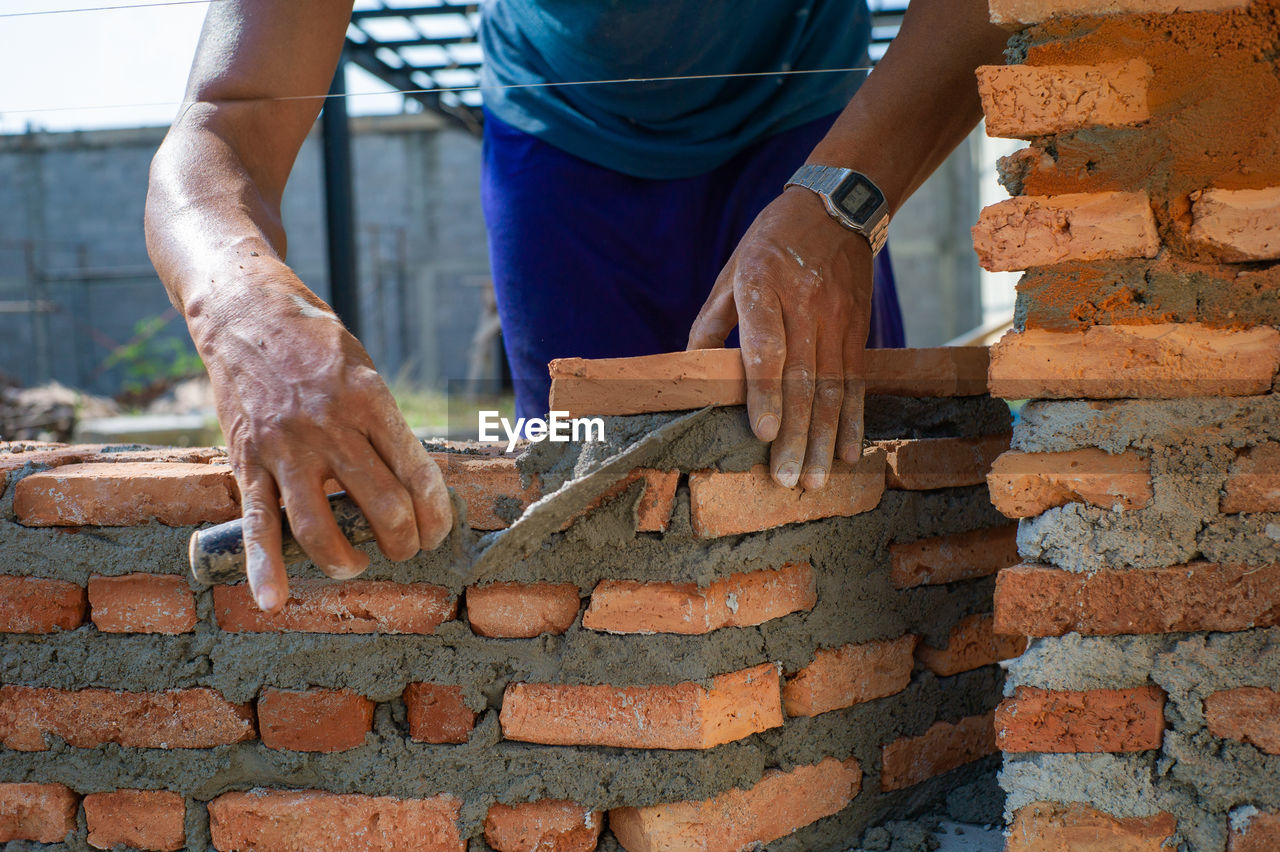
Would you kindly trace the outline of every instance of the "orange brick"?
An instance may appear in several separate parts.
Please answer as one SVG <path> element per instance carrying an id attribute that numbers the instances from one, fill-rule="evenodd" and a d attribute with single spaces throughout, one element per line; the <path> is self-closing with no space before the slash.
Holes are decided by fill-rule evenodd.
<path id="1" fill-rule="evenodd" d="M 110 849 L 122 846 L 139 849 L 172 852 L 186 848 L 185 825 L 185 801 L 181 795 L 169 791 L 119 790 L 115 792 L 88 794 L 83 801 L 88 828 L 88 844 L 96 849 Z"/>
<path id="2" fill-rule="evenodd" d="M 1133 451 L 1113 455 L 1099 449 L 1088 448 L 1065 452 L 1037 453 L 1007 452 L 997 459 L 987 479 L 992 502 L 1001 513 L 1012 518 L 1034 517 L 1051 508 L 1077 502 L 1109 509 L 1118 506 L 1124 509 L 1142 508 L 1150 504 L 1153 494 L 1149 459 Z"/>
<path id="3" fill-rule="evenodd" d="M 1204 709 L 1209 730 L 1217 737 L 1229 738 L 1250 744 L 1269 754 L 1280 754 L 1280 693 L 1272 689 L 1257 687 L 1242 687 L 1211 693 L 1204 701 Z"/>
<path id="4" fill-rule="evenodd" d="M 1150 118 L 1147 91 L 1152 70 L 1145 62 L 1135 59 L 1124 62 L 1101 63 L 1095 66 L 985 66 L 977 69 L 978 84 L 985 116 L 986 133 L 993 137 L 1031 138 L 1091 126 L 1117 127 L 1139 123 Z"/>
<path id="5" fill-rule="evenodd" d="M 541 496 L 539 484 L 535 481 L 526 486 L 521 483 L 521 478 L 514 457 L 482 457 L 453 453 L 429 453 L 440 469 L 447 486 L 453 489 L 467 506 L 467 522 L 472 529 L 488 531 L 506 528 L 510 523 L 499 515 L 499 506 L 513 501 L 522 510 Z"/>
<path id="6" fill-rule="evenodd" d="M 621 494 L 637 480 L 644 480 L 644 488 L 636 508 L 637 532 L 662 532 L 668 528 L 674 507 L 680 472 L 676 470 L 637 469 L 607 490 L 589 506 L 584 515 L 609 500 Z M 572 520 L 566 523 L 566 527 L 572 524 Z"/>
<path id="7" fill-rule="evenodd" d="M 465 704 L 461 686 L 427 683 L 409 683 L 403 692 L 411 738 L 416 741 L 440 744 L 449 743 L 457 744 L 466 743 L 474 726 L 477 714 Z"/>
<path id="8" fill-rule="evenodd" d="M 1060 753 L 1145 751 L 1161 747 L 1164 726 L 1164 692 L 1155 686 L 1119 690 L 1099 689 L 1075 692 L 1047 690 L 1023 686 L 1016 689 L 1014 697 L 1005 699 L 997 709 L 995 721 L 998 745 L 1005 752 L 1045 752 Z"/>
<path id="9" fill-rule="evenodd" d="M 104 632 L 180 634 L 192 630 L 198 622 L 195 609 L 194 596 L 183 577 L 140 573 L 116 577 L 94 576 L 89 579 L 88 596 L 91 607 L 91 617 L 97 629 Z"/>
<path id="10" fill-rule="evenodd" d="M 693 583 L 641 582 L 605 580 L 596 586 L 583 619 L 583 627 L 617 634 L 646 633 L 704 634 L 723 627 L 753 626 L 795 612 L 812 609 L 817 599 L 812 567 L 807 563 L 787 564 L 781 568 L 738 573 L 716 580 L 703 589 Z"/>
<path id="11" fill-rule="evenodd" d="M 1235 631 L 1280 625 L 1280 565 L 1250 566 L 1200 562 L 1155 569 L 1103 569 L 1087 574 L 1070 572 L 1042 565 L 1025 564 L 1000 572 L 995 591 L 995 627 L 996 633 L 1031 636 L 1058 636 L 1072 631 L 1088 635 L 1142 634 L 1208 631 Z"/>
<path id="12" fill-rule="evenodd" d="M 990 0 L 989 7 L 992 22 L 1005 26 L 1039 23 L 1054 17 L 1127 14 L 1158 14 L 1197 11 L 1217 11 L 1245 7 L 1249 0 Z"/>
<path id="13" fill-rule="evenodd" d="M 1228 852 L 1273 852 L 1280 847 L 1280 813 L 1259 811 L 1244 818 L 1233 818 L 1230 823 L 1230 833 L 1228 841 Z"/>
<path id="14" fill-rule="evenodd" d="M 904 490 L 930 490 L 982 484 L 995 459 L 1009 448 L 1011 435 L 1005 433 L 991 436 L 883 441 L 876 443 L 887 451 L 887 484 L 889 488 Z"/>
<path id="15" fill-rule="evenodd" d="M 1259 512 L 1280 512 L 1280 442 L 1266 442 L 1241 450 L 1231 468 L 1220 504 L 1220 511 L 1224 513 Z"/>
<path id="16" fill-rule="evenodd" d="M 68 445 L 59 443 L 31 441 L 33 442 L 4 442 L 4 447 L 0 454 L 0 495 L 5 492 L 10 476 L 28 466 L 50 468 L 62 465 L 79 463 L 89 458 L 102 449 L 104 445 Z"/>
<path id="17" fill-rule="evenodd" d="M 481 636 L 507 638 L 532 638 L 544 633 L 563 634 L 576 620 L 580 604 L 579 590 L 575 584 L 498 582 L 482 586 L 468 587 L 466 594 L 467 612 L 472 630 Z"/>
<path id="18" fill-rule="evenodd" d="M 1136 326 L 1094 326 L 1084 331 L 1059 332 L 1036 329 L 1007 333 L 991 350 L 990 388 L 992 395 L 1009 399 L 1044 398 L 1178 398 L 1198 396 L 1241 396 L 1268 393 L 1280 363 L 1280 332 L 1270 327 L 1257 327 L 1242 331 L 1210 328 L 1199 324 L 1166 323 Z"/>
<path id="19" fill-rule="evenodd" d="M 0 580 L 0 633 L 50 633 L 56 630 L 70 630 L 79 627 L 84 621 L 87 607 L 85 588 L 71 582 L 39 578 L 3 576 Z"/>
<path id="20" fill-rule="evenodd" d="M 506 739 L 556 745 L 600 745 L 630 748 L 706 749 L 783 725 L 777 667 L 772 663 L 715 677 L 710 689 L 691 682 L 669 685 L 621 687 L 540 683 L 518 683 L 507 686 L 499 718 Z"/>
<path id="21" fill-rule="evenodd" d="M 746 400 L 746 384 L 740 351 L 735 348 L 676 352 L 629 358 L 597 359 L 566 358 L 551 361 L 551 409 L 569 412 L 571 416 L 631 414 L 694 409 L 710 405 L 743 405 Z M 867 393 L 916 397 L 947 397 L 985 394 L 987 362 L 986 349 L 979 347 L 943 347 L 931 349 L 887 349 L 867 350 L 864 366 Z"/>
<path id="22" fill-rule="evenodd" d="M 0 842 L 27 840 L 43 843 L 59 843 L 67 839 L 67 835 L 76 830 L 77 796 L 72 790 L 62 784 L 0 783 Z"/>
<path id="23" fill-rule="evenodd" d="M 890 579 L 895 588 L 902 589 L 926 585 L 942 584 L 992 575 L 1018 562 L 1016 536 L 1018 527 L 1014 524 L 890 545 L 891 565 Z"/>
<path id="24" fill-rule="evenodd" d="M 915 636 L 909 635 L 892 640 L 846 645 L 836 649 L 821 649 L 816 652 L 813 662 L 787 680 L 783 690 L 783 699 L 786 712 L 791 716 L 812 716 L 901 692 L 909 684 L 914 663 L 913 651 L 917 640 Z"/>
<path id="25" fill-rule="evenodd" d="M 161 447 L 157 446 L 137 449 L 120 449 L 112 447 L 97 448 L 92 454 L 84 457 L 84 462 L 101 463 L 144 462 L 206 464 L 212 463 L 229 464 L 225 448 L 215 447 Z"/>
<path id="26" fill-rule="evenodd" d="M 835 461 L 825 487 L 816 491 L 784 488 L 773 480 L 766 465 L 757 465 L 747 472 L 696 471 L 689 475 L 692 526 L 697 537 L 708 538 L 757 531 L 834 516 L 851 516 L 874 509 L 879 503 L 885 487 L 885 452 L 878 448 L 871 448 L 853 465 Z"/>
<path id="27" fill-rule="evenodd" d="M 1193 224 L 1188 235 L 1192 242 L 1227 262 L 1256 262 L 1280 258 L 1280 187 L 1273 186 L 1260 189 L 1208 189 L 1191 195 Z"/>
<path id="28" fill-rule="evenodd" d="M 751 789 L 734 789 L 705 801 L 689 801 L 636 808 L 616 808 L 609 812 L 609 828 L 628 852 L 736 852 L 772 842 L 820 819 L 843 810 L 861 790 L 862 772 L 856 760 L 827 758 L 816 764 L 799 766 L 787 772 L 771 770 Z"/>
<path id="29" fill-rule="evenodd" d="M 340 690 L 314 689 L 302 691 L 263 688 L 257 702 L 258 723 L 263 744 L 272 749 L 331 753 L 358 747 L 364 744 L 366 734 L 372 729 L 374 703 L 365 697 L 346 689 Z"/>
<path id="30" fill-rule="evenodd" d="M 290 596 L 283 609 L 275 615 L 267 615 L 257 608 L 247 584 L 213 587 L 214 614 L 220 628 L 233 632 L 268 632 L 289 631 L 346 634 L 382 633 L 405 634 L 432 634 L 439 625 L 457 616 L 457 601 L 446 588 L 426 583 L 401 584 L 385 581 L 361 581 L 296 580 L 290 583 Z"/>
<path id="31" fill-rule="evenodd" d="M 203 688 L 180 689 L 150 693 L 121 692 L 102 689 L 66 690 L 7 685 L 0 687 L 0 739 L 6 747 L 21 751 L 46 751 L 43 735 L 52 733 L 76 748 L 93 748 L 108 742 L 135 748 L 206 748 L 253 739 L 256 734 L 251 706 L 231 703 L 214 690 Z"/>
<path id="32" fill-rule="evenodd" d="M 942 774 L 996 752 L 994 723 L 992 712 L 981 715 L 966 717 L 954 723 L 936 722 L 921 736 L 899 739 L 884 746 L 882 752 L 881 790 L 886 792 L 906 788 Z"/>
<path id="33" fill-rule="evenodd" d="M 19 522 L 28 526 L 128 526 L 145 524 L 153 521 L 172 526 L 183 526 L 209 522 L 219 523 L 236 518 L 240 513 L 238 493 L 230 465 L 122 462 L 67 465 L 26 477 L 15 486 L 14 510 Z"/>
<path id="34" fill-rule="evenodd" d="M 1144 817 L 1118 818 L 1078 803 L 1033 802 L 1020 808 L 1015 815 L 1006 840 L 1005 852 L 1168 852 L 1172 847 L 1170 840 L 1176 830 L 1176 821 L 1171 814 L 1163 812 Z"/>
<path id="35" fill-rule="evenodd" d="M 601 814 L 571 801 L 555 800 L 544 800 L 513 805 L 495 804 L 489 809 L 484 825 L 485 842 L 497 852 L 591 852 L 595 850 L 604 825 Z"/>
<path id="36" fill-rule="evenodd" d="M 979 614 L 966 617 L 952 629 L 946 649 L 936 649 L 923 643 L 917 647 L 916 656 L 929 670 L 940 676 L 950 676 L 1019 656 L 1026 648 L 1027 640 L 1020 636 L 1004 636 L 996 634 L 993 629 L 993 616 L 989 614 Z"/>
<path id="37" fill-rule="evenodd" d="M 1017 196 L 984 208 L 972 230 L 974 245 L 981 266 L 990 271 L 1013 271 L 1065 262 L 1137 257 L 1156 257 L 1160 244 L 1149 199 L 1145 192 L 1100 192 L 1067 194 L 1052 196 Z"/>
<path id="38" fill-rule="evenodd" d="M 208 805 L 213 846 L 223 852 L 252 849 L 256 852 L 311 852 L 315 850 L 342 850 L 346 852 L 398 852 L 403 849 L 418 852 L 465 852 L 466 844 L 458 828 L 462 800 L 446 794 L 423 800 L 310 791 L 291 791 L 256 789 L 246 792 L 233 792 L 220 795 Z"/>

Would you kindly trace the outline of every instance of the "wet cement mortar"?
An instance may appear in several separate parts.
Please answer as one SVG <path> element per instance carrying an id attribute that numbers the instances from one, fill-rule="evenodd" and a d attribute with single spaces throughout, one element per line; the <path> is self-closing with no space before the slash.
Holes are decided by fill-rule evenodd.
<path id="1" fill-rule="evenodd" d="M 514 681 L 632 684 L 707 682 L 718 674 L 774 660 L 791 672 L 810 662 L 816 649 L 916 633 L 941 648 L 952 625 L 967 614 L 990 610 L 991 579 L 897 591 L 888 583 L 888 544 L 1001 524 L 982 487 L 923 492 L 889 492 L 871 513 L 707 541 L 695 538 L 689 526 L 687 489 L 682 482 L 671 527 L 665 534 L 634 532 L 635 489 L 551 537 L 526 559 L 485 578 L 577 583 L 585 597 L 601 578 L 708 582 L 726 574 L 804 560 L 812 563 L 819 592 L 816 608 L 751 628 L 725 628 L 703 636 L 611 636 L 573 626 L 565 635 L 506 641 L 474 636 L 461 616 L 429 636 L 222 633 L 213 625 L 211 592 L 194 586 L 201 625 L 183 636 L 100 634 L 91 626 L 47 636 L 0 636 L 0 683 L 63 688 L 99 687 L 134 691 L 209 686 L 235 701 L 251 701 L 262 686 L 350 688 L 378 702 L 373 730 L 362 747 L 333 755 L 279 752 L 255 742 L 204 750 L 75 749 L 52 737 L 45 753 L 0 752 L 0 773 L 5 779 L 65 783 L 83 793 L 129 787 L 174 789 L 201 803 L 223 792 L 254 787 L 310 788 L 414 797 L 464 790 L 463 833 L 476 835 L 490 803 L 565 797 L 597 808 L 702 798 L 755 783 L 764 771 L 854 755 L 864 768 L 863 793 L 844 811 L 768 846 L 770 850 L 844 850 L 872 823 L 943 806 L 947 791 L 982 781 L 984 768 L 976 764 L 907 791 L 879 793 L 879 744 L 924 732 L 931 724 L 987 711 L 998 699 L 1002 674 L 994 667 L 943 679 L 918 670 L 908 690 L 895 696 L 828 713 L 699 753 L 531 745 L 502 740 L 498 723 L 503 687 Z M 11 487 L 0 501 L 5 572 L 86 582 L 90 574 L 185 573 L 188 528 L 30 530 L 14 523 Z M 867 407 L 868 437 L 891 437 L 890 422 L 909 423 L 920 438 L 1007 430 L 1007 408 L 985 399 L 930 401 L 871 398 Z M 742 408 L 710 414 L 646 464 L 666 469 L 745 469 L 765 459 L 765 448 L 748 435 Z M 410 742 L 400 692 L 413 681 L 462 684 L 467 703 L 481 715 L 467 745 L 437 746 Z M 468 578 L 458 571 L 458 553 L 475 553 L 480 535 L 461 529 L 439 551 L 394 565 L 370 547 L 369 579 L 441 583 L 460 594 Z M 568 471 L 580 477 L 631 439 L 670 419 L 610 418 L 610 442 L 586 461 L 564 454 L 538 454 L 524 465 L 550 491 Z M 190 808 L 188 831 L 194 849 L 208 842 L 203 808 Z M 985 809 L 978 793 L 954 799 L 954 811 Z M 65 848 L 85 849 L 83 829 Z M 291 576 L 321 576 L 307 565 Z"/>

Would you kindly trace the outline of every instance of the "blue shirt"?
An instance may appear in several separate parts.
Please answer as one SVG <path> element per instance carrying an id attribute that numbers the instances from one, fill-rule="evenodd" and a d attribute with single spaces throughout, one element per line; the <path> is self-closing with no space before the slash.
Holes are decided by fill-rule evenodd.
<path id="1" fill-rule="evenodd" d="M 871 16 L 862 0 L 490 0 L 484 4 L 480 35 L 485 55 L 483 81 L 485 88 L 485 106 L 506 123 L 574 155 L 613 170 L 643 178 L 672 179 L 707 173 L 762 138 L 843 109 L 865 75 L 864 71 L 563 86 L 518 87 L 530 83 L 828 69 L 866 66 Z"/>

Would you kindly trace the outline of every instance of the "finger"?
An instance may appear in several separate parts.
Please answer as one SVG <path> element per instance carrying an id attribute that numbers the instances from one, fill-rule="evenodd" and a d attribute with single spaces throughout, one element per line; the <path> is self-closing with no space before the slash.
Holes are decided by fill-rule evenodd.
<path id="1" fill-rule="evenodd" d="M 850 464 L 861 458 L 864 433 L 865 352 L 866 329 L 860 326 L 849 331 L 844 348 L 844 390 L 837 443 L 839 457 Z"/>
<path id="2" fill-rule="evenodd" d="M 790 489 L 798 483 L 802 468 L 813 407 L 816 370 L 815 330 L 809 317 L 799 316 L 793 310 L 784 320 L 786 328 L 786 359 L 782 374 L 782 422 L 771 452 L 771 465 L 775 481 Z"/>
<path id="3" fill-rule="evenodd" d="M 321 487 L 324 477 L 317 472 L 277 471 L 276 478 L 280 488 L 292 533 L 308 556 L 324 574 L 334 579 L 348 579 L 361 573 L 368 566 L 368 557 L 354 548 L 338 527 L 327 498 Z"/>
<path id="4" fill-rule="evenodd" d="M 747 384 L 747 405 L 749 421 L 757 438 L 762 441 L 773 441 L 778 435 L 782 420 L 783 402 L 782 376 L 787 347 L 781 305 L 773 291 L 756 285 L 743 286 L 738 306 L 742 355 Z"/>
<path id="5" fill-rule="evenodd" d="M 241 494 L 242 520 L 247 577 L 252 594 L 259 608 L 266 613 L 277 613 L 288 599 L 288 582 L 281 552 L 282 540 L 278 490 L 270 476 L 262 468 L 246 466 L 237 478 Z"/>
<path id="6" fill-rule="evenodd" d="M 738 319 L 732 285 L 723 272 L 700 310 L 691 327 L 687 346 L 688 350 L 720 348 L 738 323 Z"/>
<path id="7" fill-rule="evenodd" d="M 384 428 L 373 431 L 370 436 L 374 448 L 395 476 L 404 486 L 411 500 L 420 546 L 425 549 L 435 549 L 448 537 L 453 525 L 453 508 L 443 476 L 429 454 L 395 411 L 393 419 L 384 420 Z"/>
<path id="8" fill-rule="evenodd" d="M 402 561 L 415 555 L 420 548 L 419 533 L 412 499 L 407 489 L 395 476 L 364 435 L 354 433 L 332 464 L 334 474 L 343 484 L 344 488 L 361 509 L 369 523 L 380 550 L 391 561 Z"/>
<path id="9" fill-rule="evenodd" d="M 816 380 L 802 480 L 805 489 L 820 489 L 825 486 L 834 456 L 844 393 L 843 380 L 843 349 L 840 337 L 828 333 L 821 337 L 816 350 Z"/>

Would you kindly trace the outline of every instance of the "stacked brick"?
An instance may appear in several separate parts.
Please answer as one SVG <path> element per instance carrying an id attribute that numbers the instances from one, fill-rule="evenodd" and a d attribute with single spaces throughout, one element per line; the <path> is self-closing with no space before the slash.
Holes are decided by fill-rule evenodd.
<path id="1" fill-rule="evenodd" d="M 1029 146 L 1001 162 L 1004 183 L 1015 197 L 984 210 L 974 233 L 976 251 L 989 270 L 1022 270 L 1015 330 L 992 349 L 992 394 L 1028 401 L 1014 430 L 1013 450 L 996 461 L 988 481 L 994 503 L 1007 517 L 1019 519 L 1020 563 L 997 578 L 994 631 L 1032 639 L 1029 650 L 1012 665 L 1005 699 L 995 716 L 1010 823 L 1009 850 L 1087 848 L 1241 850 L 1280 848 L 1280 692 L 1280 396 L 1276 395 L 1280 350 L 1280 130 L 1274 122 L 1280 102 L 1273 56 L 1280 39 L 1280 5 L 1268 0 L 1206 0 L 1202 2 L 990 0 L 992 19 L 1012 29 L 1011 64 L 978 73 L 989 132 L 1029 140 Z"/>
<path id="2" fill-rule="evenodd" d="M 1012 527 L 989 506 L 983 481 L 993 459 L 1008 447 L 1008 409 L 983 395 L 949 399 L 869 398 L 867 451 L 819 493 L 777 487 L 760 466 L 768 450 L 748 436 L 741 407 L 711 410 L 701 427 L 737 448 L 718 457 L 670 451 L 634 473 L 528 556 L 477 580 L 468 571 L 483 533 L 507 526 L 525 507 L 560 484 L 546 444 L 520 458 L 473 448 L 436 456 L 471 520 L 439 550 L 396 565 L 377 555 L 361 578 L 335 583 L 306 565 L 291 570 L 291 598 L 279 615 L 259 613 L 242 584 L 201 588 L 186 577 L 186 540 L 197 525 L 235 515 L 235 485 L 219 452 L 0 444 L 0 542 L 0 840 L 75 848 L 321 850 L 741 849 L 844 850 L 870 825 L 932 802 L 995 771 L 992 713 L 1000 697 L 1001 661 L 1023 645 L 995 636 L 991 604 L 995 573 L 1015 562 Z M 635 432 L 643 420 L 610 418 L 610 435 Z"/>

